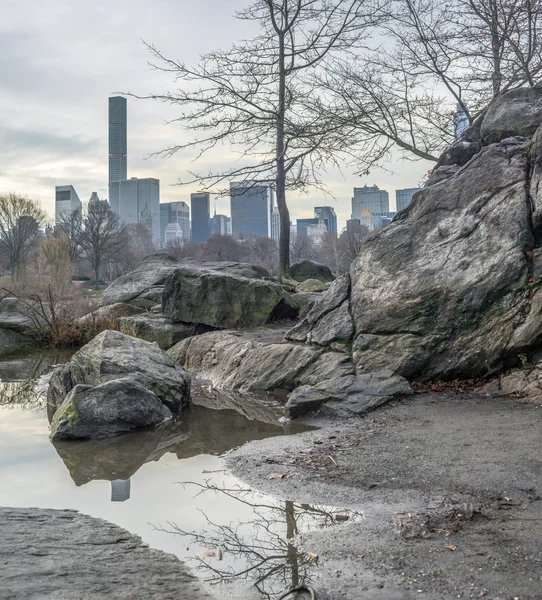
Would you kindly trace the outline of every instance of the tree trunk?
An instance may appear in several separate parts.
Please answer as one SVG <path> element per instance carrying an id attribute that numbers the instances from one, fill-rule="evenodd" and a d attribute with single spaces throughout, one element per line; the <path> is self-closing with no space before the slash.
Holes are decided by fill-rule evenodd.
<path id="1" fill-rule="evenodd" d="M 95 290 L 99 290 L 99 274 L 100 266 L 99 262 L 95 262 L 94 266 L 95 284 Z"/>
<path id="2" fill-rule="evenodd" d="M 279 254 L 279 281 L 290 277 L 289 266 L 290 268 L 290 224 L 289 211 L 286 202 L 286 181 L 285 158 L 284 154 L 285 148 L 284 132 L 285 128 L 285 109 L 286 78 L 284 36 L 280 34 L 279 39 L 279 96 L 278 101 L 276 153 L 276 198 L 280 219 Z"/>

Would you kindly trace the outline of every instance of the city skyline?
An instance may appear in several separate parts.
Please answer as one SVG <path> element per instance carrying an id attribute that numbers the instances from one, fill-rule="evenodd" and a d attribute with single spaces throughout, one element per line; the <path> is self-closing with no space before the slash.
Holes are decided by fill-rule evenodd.
<path id="1" fill-rule="evenodd" d="M 131 91 L 135 93 L 158 91 L 171 86 L 171 77 L 148 68 L 149 55 L 141 40 L 158 43 L 164 52 L 192 62 L 203 52 L 230 46 L 231 42 L 249 35 L 248 24 L 232 19 L 234 9 L 247 5 L 245 1 L 217 2 L 212 0 L 213 22 L 195 6 L 175 6 L 159 4 L 151 10 L 143 0 L 120 0 L 116 5 L 117 19 L 104 21 L 101 7 L 77 2 L 75 7 L 36 5 L 36 16 L 29 24 L 25 8 L 13 0 L 8 0 L 0 40 L 6 56 L 1 67 L 0 93 L 5 111 L 0 133 L 4 151 L 0 180 L 0 189 L 26 195 L 40 202 L 52 218 L 55 210 L 54 186 L 72 184 L 83 200 L 96 190 L 101 198 L 108 198 L 108 97 Z M 174 187 L 194 157 L 185 153 L 170 161 L 148 157 L 178 140 L 181 132 L 163 122 L 175 116 L 175 110 L 162 104 L 128 99 L 129 139 L 129 177 L 160 179 L 162 202 L 188 201 L 191 193 L 198 191 L 197 186 Z M 356 176 L 346 167 L 342 173 L 333 170 L 323 177 L 337 201 L 314 189 L 307 194 L 288 193 L 291 220 L 312 216 L 314 206 L 332 205 L 342 226 L 349 217 L 352 187 L 375 184 L 387 190 L 393 199 L 397 188 L 416 187 L 431 163 L 399 162 L 399 153 L 383 166 L 393 174 L 383 169 L 375 170 L 367 177 Z M 200 163 L 202 172 L 208 167 L 232 164 L 238 158 L 221 148 Z M 217 214 L 229 214 L 228 196 L 217 199 Z M 63 36 L 54 44 L 49 43 L 51 30 L 63 30 Z M 181 21 L 181 31 L 171 35 L 171 22 Z M 95 31 L 100 31 L 100 43 L 96 43 Z M 204 27 L 209 36 L 197 35 Z"/>

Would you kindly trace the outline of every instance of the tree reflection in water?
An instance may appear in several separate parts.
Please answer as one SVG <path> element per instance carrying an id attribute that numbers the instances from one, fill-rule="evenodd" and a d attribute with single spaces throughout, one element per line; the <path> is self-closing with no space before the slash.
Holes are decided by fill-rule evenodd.
<path id="1" fill-rule="evenodd" d="M 242 581 L 251 582 L 263 598 L 271 600 L 278 598 L 284 591 L 303 584 L 310 584 L 319 557 L 296 548 L 295 537 L 300 532 L 339 525 L 343 521 L 355 520 L 361 516 L 359 512 L 285 501 L 275 501 L 256 494 L 253 490 L 240 488 L 222 488 L 208 482 L 204 484 L 186 481 L 185 485 L 200 487 L 198 494 L 213 493 L 217 496 L 223 495 L 246 505 L 249 518 L 230 525 L 223 525 L 213 522 L 203 512 L 207 525 L 201 533 L 185 531 L 173 523 L 159 530 L 179 535 L 188 540 L 189 545 L 214 550 L 214 552 L 205 552 L 192 558 L 196 563 L 196 569 L 204 575 L 205 581 L 212 585 Z"/>

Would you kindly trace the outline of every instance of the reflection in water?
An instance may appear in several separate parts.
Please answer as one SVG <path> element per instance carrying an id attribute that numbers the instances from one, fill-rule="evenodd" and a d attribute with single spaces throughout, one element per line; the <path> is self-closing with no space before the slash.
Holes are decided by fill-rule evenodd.
<path id="1" fill-rule="evenodd" d="M 123 480 L 120 479 L 111 481 L 111 502 L 124 502 L 130 498 L 131 484 L 131 479 Z"/>
<path id="2" fill-rule="evenodd" d="M 206 526 L 201 533 L 188 531 L 170 523 L 167 528 L 159 529 L 188 539 L 191 546 L 210 549 L 193 558 L 196 563 L 196 568 L 209 584 L 213 585 L 243 581 L 248 581 L 256 588 L 263 598 L 272 599 L 278 598 L 284 591 L 312 581 L 312 574 L 318 563 L 318 557 L 308 552 L 298 550 L 294 543 L 295 537 L 298 533 L 312 529 L 336 526 L 341 522 L 359 519 L 362 515 L 358 512 L 284 501 L 275 501 L 256 494 L 253 490 L 240 488 L 222 488 L 208 482 L 204 484 L 188 482 L 183 485 L 196 486 L 199 490 L 198 494 L 215 494 L 219 499 L 221 494 L 246 506 L 250 519 L 227 525 L 218 524 L 206 517 Z"/>
<path id="3" fill-rule="evenodd" d="M 295 425 L 284 426 L 247 420 L 246 418 L 232 410 L 213 410 L 192 404 L 190 410 L 183 412 L 179 419 L 159 427 L 138 431 L 104 441 L 54 441 L 53 445 L 63 461 L 76 485 L 81 486 L 93 480 L 128 480 L 146 463 L 157 461 L 167 453 L 174 453 L 179 460 L 205 454 L 219 455 L 250 440 L 259 439 L 306 430 L 306 427 Z"/>

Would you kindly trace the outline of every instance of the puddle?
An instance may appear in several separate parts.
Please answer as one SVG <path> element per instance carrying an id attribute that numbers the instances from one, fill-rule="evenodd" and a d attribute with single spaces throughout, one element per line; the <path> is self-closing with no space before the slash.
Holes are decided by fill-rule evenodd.
<path id="1" fill-rule="evenodd" d="M 139 535 L 152 546 L 175 554 L 189 563 L 217 597 L 243 599 L 276 598 L 293 585 L 310 581 L 318 566 L 316 558 L 296 550 L 293 540 L 296 534 L 309 529 L 343 525 L 343 521 L 360 518 L 355 512 L 281 501 L 255 492 L 225 471 L 221 455 L 247 441 L 293 433 L 307 428 L 251 419 L 233 410 L 215 410 L 194 404 L 179 421 L 160 428 L 142 431 L 101 442 L 59 442 L 53 445 L 48 439 L 48 425 L 44 408 L 35 409 L 35 390 L 27 378 L 39 376 L 59 360 L 57 355 L 43 354 L 14 358 L 0 362 L 0 404 L 9 402 L 9 406 L 0 407 L 0 505 L 18 507 L 69 508 L 109 520 Z"/>

